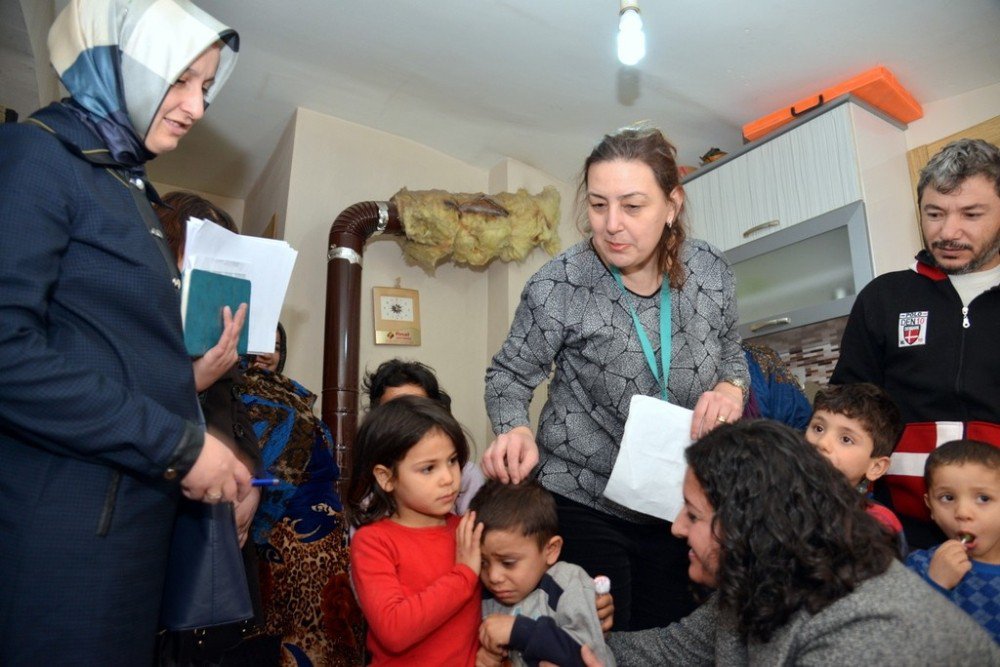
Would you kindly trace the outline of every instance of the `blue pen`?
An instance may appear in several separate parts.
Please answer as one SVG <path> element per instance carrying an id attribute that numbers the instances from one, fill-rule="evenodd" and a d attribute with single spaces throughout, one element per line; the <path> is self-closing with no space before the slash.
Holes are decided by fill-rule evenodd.
<path id="1" fill-rule="evenodd" d="M 280 484 L 280 480 L 276 478 L 251 478 L 251 486 L 255 487 L 268 486 L 276 486 Z"/>

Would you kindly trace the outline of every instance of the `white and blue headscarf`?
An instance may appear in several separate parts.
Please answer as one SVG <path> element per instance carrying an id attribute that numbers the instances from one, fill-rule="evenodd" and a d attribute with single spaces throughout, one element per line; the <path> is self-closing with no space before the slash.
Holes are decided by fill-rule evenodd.
<path id="1" fill-rule="evenodd" d="M 169 88 L 206 49 L 218 41 L 223 45 L 214 84 L 205 97 L 206 106 L 212 101 L 234 68 L 239 46 L 238 34 L 186 0 L 71 0 L 50 29 L 48 39 L 52 65 L 71 96 L 70 105 L 104 140 L 115 160 L 125 166 L 138 166 L 154 156 L 144 147 L 144 139 Z"/>

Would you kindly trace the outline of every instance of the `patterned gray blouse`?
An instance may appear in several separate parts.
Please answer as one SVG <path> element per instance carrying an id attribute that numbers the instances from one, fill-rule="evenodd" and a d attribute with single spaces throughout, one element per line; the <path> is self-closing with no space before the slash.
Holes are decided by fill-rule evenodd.
<path id="1" fill-rule="evenodd" d="M 632 395 L 660 396 L 659 387 L 648 366 L 625 299 L 631 300 L 659 360 L 659 292 L 650 296 L 624 294 L 589 242 L 583 240 L 543 266 L 526 284 L 508 336 L 486 372 L 485 401 L 494 431 L 498 434 L 529 424 L 528 408 L 534 390 L 555 368 L 536 437 L 540 452 L 539 480 L 550 491 L 597 509 L 638 523 L 652 519 L 612 503 L 601 496 L 617 455 Z M 726 378 L 750 381 L 736 326 L 738 320 L 733 273 L 719 251 L 702 240 L 687 240 L 680 255 L 688 276 L 681 291 L 671 290 L 671 354 L 667 396 L 671 403 L 693 409 L 700 395 Z"/>

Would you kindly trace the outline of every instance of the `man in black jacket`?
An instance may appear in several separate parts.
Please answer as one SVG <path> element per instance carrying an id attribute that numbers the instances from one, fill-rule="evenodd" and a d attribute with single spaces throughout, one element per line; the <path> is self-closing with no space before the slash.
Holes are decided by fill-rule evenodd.
<path id="1" fill-rule="evenodd" d="M 859 293 L 843 337 L 840 357 L 830 383 L 872 382 L 884 388 L 899 405 L 907 426 L 894 454 L 884 487 L 875 492 L 893 507 L 902 520 L 911 547 L 927 548 L 945 539 L 930 519 L 924 501 L 923 465 L 928 453 L 946 441 L 962 438 L 981 440 L 1000 447 L 1000 354 L 995 347 L 1000 331 L 1000 149 L 986 141 L 965 139 L 950 143 L 930 160 L 922 171 L 917 191 L 924 246 L 910 270 L 888 273 L 873 280 Z"/>

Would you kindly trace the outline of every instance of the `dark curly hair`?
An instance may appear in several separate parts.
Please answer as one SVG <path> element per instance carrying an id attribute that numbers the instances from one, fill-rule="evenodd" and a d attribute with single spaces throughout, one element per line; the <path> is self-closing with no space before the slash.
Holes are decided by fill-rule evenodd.
<path id="1" fill-rule="evenodd" d="M 461 467 L 469 460 L 470 450 L 463 428 L 440 402 L 420 396 L 403 396 L 375 408 L 368 413 L 360 426 L 354 447 L 352 472 L 347 493 L 346 515 L 349 522 L 357 527 L 373 522 L 395 513 L 397 508 L 393 495 L 384 491 L 375 479 L 374 469 L 381 464 L 396 473 L 398 463 L 405 457 L 407 452 L 432 430 L 438 430 L 452 441 Z"/>
<path id="2" fill-rule="evenodd" d="M 604 136 L 585 161 L 578 191 L 578 200 L 583 204 L 586 200 L 590 167 L 598 163 L 616 161 L 639 161 L 650 167 L 659 186 L 666 198 L 677 188 L 682 189 L 676 156 L 676 149 L 658 129 L 640 124 L 621 128 Z M 667 274 L 670 288 L 680 289 L 686 280 L 686 270 L 679 258 L 680 250 L 686 237 L 686 224 L 683 204 L 674 222 L 664 227 L 657 248 L 657 258 L 660 272 Z"/>
<path id="3" fill-rule="evenodd" d="M 687 463 L 713 508 L 713 530 L 720 542 L 718 570 L 716 576 L 719 609 L 734 615 L 742 640 L 767 642 L 799 609 L 814 614 L 853 591 L 861 582 L 885 572 L 895 556 L 891 538 L 864 510 L 864 501 L 843 476 L 794 429 L 770 420 L 751 420 L 720 426 L 690 446 L 686 453 Z"/>
<path id="4" fill-rule="evenodd" d="M 451 398 L 439 385 L 434 369 L 420 362 L 403 360 L 398 358 L 394 358 L 384 362 L 378 366 L 374 372 L 366 374 L 362 382 L 362 390 L 368 397 L 370 409 L 378 406 L 386 390 L 390 388 L 411 384 L 421 387 L 429 398 L 437 401 L 450 410 L 451 404 Z"/>

